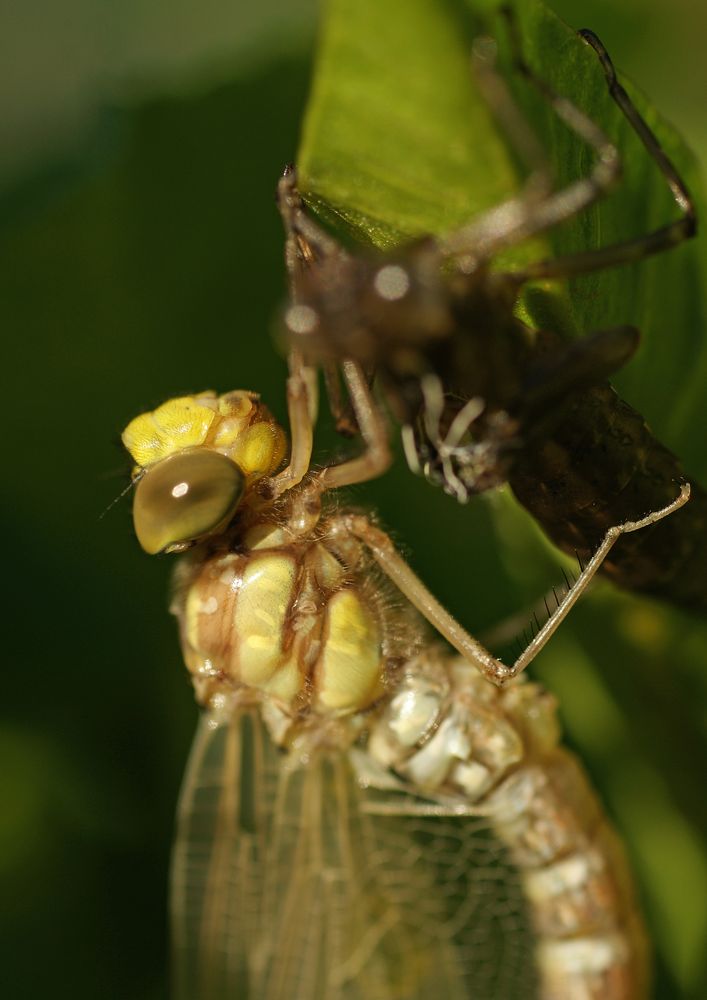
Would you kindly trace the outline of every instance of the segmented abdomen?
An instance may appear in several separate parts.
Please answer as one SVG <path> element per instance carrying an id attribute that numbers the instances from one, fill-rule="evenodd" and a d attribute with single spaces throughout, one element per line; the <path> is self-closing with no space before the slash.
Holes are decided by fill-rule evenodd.
<path id="1" fill-rule="evenodd" d="M 648 948 L 624 851 L 578 761 L 559 745 L 555 698 L 533 683 L 516 683 L 500 690 L 487 683 L 465 661 L 436 658 L 428 652 L 411 664 L 397 691 L 370 733 L 368 748 L 373 758 L 453 815 L 467 808 L 472 815 L 484 815 L 519 871 L 536 938 L 536 954 L 541 1000 L 640 1000 L 648 995 Z"/>
<path id="2" fill-rule="evenodd" d="M 647 995 L 648 965 L 647 945 L 622 845 L 608 823 L 580 765 L 568 751 L 558 748 L 538 761 L 524 766 L 504 781 L 492 797 L 504 816 L 493 821 L 494 829 L 523 873 L 522 880 L 538 938 L 536 951 L 543 1000 L 634 1000 Z"/>

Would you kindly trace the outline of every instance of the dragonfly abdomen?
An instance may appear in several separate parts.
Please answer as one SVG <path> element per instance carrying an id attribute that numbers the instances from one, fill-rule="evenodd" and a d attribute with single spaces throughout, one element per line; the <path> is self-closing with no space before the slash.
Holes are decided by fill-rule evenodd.
<path id="1" fill-rule="evenodd" d="M 534 683 L 514 683 L 502 691 L 487 683 L 469 664 L 428 651 L 411 663 L 398 691 L 372 729 L 367 747 L 373 758 L 451 814 L 471 801 L 473 814 L 484 815 L 517 869 L 536 938 L 535 952 L 541 1000 L 639 1000 L 647 995 L 648 971 L 647 945 L 624 852 L 577 760 L 558 745 L 560 735 L 554 698 Z"/>
<path id="2" fill-rule="evenodd" d="M 648 968 L 646 939 L 636 907 L 631 880 L 623 850 L 576 758 L 558 746 L 549 753 L 525 765 L 507 778 L 488 799 L 500 813 L 491 825 L 522 872 L 522 880 L 538 939 L 536 949 L 543 1000 L 634 1000 L 647 995 Z"/>

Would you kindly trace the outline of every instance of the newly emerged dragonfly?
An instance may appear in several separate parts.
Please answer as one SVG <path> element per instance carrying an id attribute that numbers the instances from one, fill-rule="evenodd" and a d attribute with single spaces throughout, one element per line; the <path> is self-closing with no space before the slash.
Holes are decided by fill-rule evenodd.
<path id="1" fill-rule="evenodd" d="M 181 797 L 173 859 L 171 913 L 174 953 L 174 993 L 180 1000 L 420 1000 L 434 995 L 453 1000 L 636 998 L 647 996 L 648 968 L 646 941 L 623 854 L 577 761 L 559 746 L 554 699 L 520 673 L 553 633 L 619 536 L 656 523 L 688 500 L 689 486 L 662 511 L 612 529 L 578 581 L 515 664 L 506 667 L 463 630 L 418 580 L 373 518 L 338 506 L 332 492 L 382 473 L 389 463 L 386 431 L 360 366 L 347 360 L 342 368 L 366 449 L 363 454 L 320 469 L 310 469 L 313 433 L 310 373 L 294 354 L 287 388 L 292 444 L 284 469 L 285 435 L 255 394 L 242 391 L 177 398 L 133 420 L 122 437 L 135 462 L 134 520 L 137 537 L 147 553 L 188 551 L 178 564 L 173 609 L 178 619 L 184 656 L 203 712 Z M 456 656 L 429 641 L 422 617 L 455 647 Z"/>
<path id="2" fill-rule="evenodd" d="M 571 131 L 595 153 L 595 165 L 587 176 L 554 191 L 544 156 L 495 67 L 493 42 L 483 38 L 474 48 L 477 83 L 533 173 L 522 193 L 445 237 L 428 237 L 385 256 L 349 252 L 307 213 L 297 190 L 294 170 L 287 170 L 279 186 L 279 204 L 287 232 L 292 298 L 285 320 L 291 339 L 310 361 L 325 368 L 333 411 L 343 427 L 348 419 L 339 395 L 337 367 L 343 357 L 356 358 L 378 382 L 388 406 L 402 427 L 409 463 L 461 500 L 508 481 L 520 501 L 561 548 L 588 559 L 609 526 L 665 504 L 684 473 L 678 459 L 654 437 L 639 413 L 620 399 L 605 379 L 631 358 L 639 341 L 637 329 L 627 326 L 596 332 L 568 344 L 550 331 L 531 331 L 513 312 L 523 288 L 533 280 L 574 276 L 632 261 L 673 247 L 696 232 L 695 208 L 683 180 L 620 84 L 605 48 L 591 31 L 579 33 L 599 57 L 612 96 L 664 176 L 682 217 L 638 239 L 560 259 L 542 260 L 508 272 L 492 265 L 500 252 L 579 214 L 616 185 L 621 160 L 612 142 L 593 121 L 534 74 L 523 58 L 513 20 L 507 12 L 517 68 Z M 696 485 L 689 509 L 621 547 L 606 562 L 603 569 L 620 585 L 663 597 L 687 607 L 707 610 L 707 562 L 703 548 L 707 519 L 707 493 Z"/>

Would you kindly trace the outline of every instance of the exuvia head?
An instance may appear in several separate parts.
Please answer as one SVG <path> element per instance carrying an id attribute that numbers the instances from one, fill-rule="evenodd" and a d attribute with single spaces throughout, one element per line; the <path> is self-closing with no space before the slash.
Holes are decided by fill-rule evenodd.
<path id="1" fill-rule="evenodd" d="M 285 434 L 255 394 L 240 389 L 220 396 L 210 391 L 198 395 L 175 398 L 131 421 L 122 434 L 123 443 L 137 464 L 132 475 L 136 484 L 133 510 L 134 526 L 139 543 L 147 553 L 179 552 L 208 537 L 217 535 L 227 527 L 244 498 L 255 483 L 274 472 L 282 462 L 286 448 Z"/>

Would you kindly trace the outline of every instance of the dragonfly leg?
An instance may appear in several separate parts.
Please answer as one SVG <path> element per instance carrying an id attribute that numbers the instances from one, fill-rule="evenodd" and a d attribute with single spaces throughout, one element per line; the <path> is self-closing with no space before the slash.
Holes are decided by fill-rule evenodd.
<path id="1" fill-rule="evenodd" d="M 322 489 L 333 489 L 366 481 L 383 474 L 389 467 L 392 459 L 389 446 L 386 420 L 378 404 L 374 398 L 367 378 L 360 364 L 350 359 L 345 359 L 341 364 L 342 373 L 346 384 L 356 420 L 366 447 L 363 454 L 336 465 L 325 468 L 317 477 Z"/>
<path id="2" fill-rule="evenodd" d="M 515 18 L 510 8 L 504 7 L 500 9 L 507 22 L 517 70 L 539 91 L 561 121 L 595 151 L 596 162 L 588 175 L 540 199 L 525 197 L 514 198 L 490 210 L 477 219 L 441 240 L 440 247 L 445 254 L 459 256 L 462 270 L 471 270 L 501 250 L 545 231 L 581 212 L 610 190 L 620 178 L 621 164 L 618 150 L 597 124 L 568 99 L 556 93 L 548 84 L 533 73 L 523 56 Z M 500 105 L 496 94 L 496 104 L 503 118 L 510 119 L 509 106 L 503 97 Z M 489 83 L 493 70 L 489 59 L 481 74 Z M 522 131 L 527 136 L 528 128 Z"/>
<path id="3" fill-rule="evenodd" d="M 522 192 L 516 200 L 524 204 L 551 194 L 553 187 L 553 175 L 550 163 L 543 147 L 524 114 L 515 101 L 506 82 L 497 67 L 497 42 L 488 35 L 475 39 L 472 50 L 472 68 L 476 83 L 484 99 L 507 139 L 530 172 Z"/>
<path id="4" fill-rule="evenodd" d="M 478 668 L 487 679 L 498 685 L 510 679 L 517 671 L 497 659 L 456 621 L 420 580 L 396 548 L 388 535 L 362 515 L 354 514 L 344 514 L 332 520 L 332 531 L 344 531 L 353 535 L 363 543 L 386 575 L 410 602 L 443 637 L 466 659 Z"/>
<path id="5" fill-rule="evenodd" d="M 324 382 L 329 403 L 329 407 L 337 432 L 345 437 L 353 437 L 360 432 L 351 403 L 350 399 L 344 400 L 341 389 L 340 372 L 338 364 L 332 360 L 323 360 L 321 366 Z M 368 378 L 369 384 L 373 381 L 369 374 Z"/>
<path id="6" fill-rule="evenodd" d="M 559 602 L 554 612 L 521 654 L 514 664 L 514 672 L 521 672 L 544 646 L 574 605 L 585 591 L 611 549 L 622 535 L 648 527 L 679 509 L 690 499 L 690 484 L 682 484 L 678 497 L 665 507 L 650 513 L 638 520 L 626 522 L 608 529 L 601 543 L 574 583 Z"/>
<path id="7" fill-rule="evenodd" d="M 312 476 L 300 499 L 300 505 L 305 509 L 326 491 L 372 479 L 384 473 L 390 465 L 391 460 L 386 421 L 372 394 L 368 380 L 359 364 L 347 358 L 341 365 L 358 426 L 365 445 L 364 453 L 324 468 Z M 301 353 L 294 348 L 290 353 L 290 374 L 287 385 L 288 410 L 291 438 L 290 460 L 286 468 L 269 481 L 269 496 L 276 497 L 298 485 L 310 470 L 313 441 L 313 430 L 316 417 L 316 370 L 304 364 Z"/>
<path id="8" fill-rule="evenodd" d="M 669 505 L 639 520 L 626 522 L 608 530 L 603 541 L 574 584 L 561 600 L 549 619 L 512 665 L 507 665 L 494 656 L 464 628 L 456 620 L 440 603 L 417 576 L 396 548 L 389 536 L 362 515 L 346 514 L 336 519 L 335 524 L 350 532 L 364 543 L 381 569 L 412 604 L 443 637 L 464 657 L 478 668 L 489 681 L 501 685 L 522 672 L 547 642 L 585 590 L 613 546 L 622 534 L 642 529 L 671 514 L 686 503 L 690 495 L 690 487 L 686 484 L 681 487 L 679 496 Z"/>
<path id="9" fill-rule="evenodd" d="M 271 479 L 269 483 L 272 497 L 276 497 L 299 484 L 310 469 L 313 441 L 313 431 L 317 413 L 317 393 L 316 370 L 304 364 L 301 353 L 296 349 L 291 349 L 289 357 L 289 366 L 290 372 L 287 382 L 287 396 L 288 418 L 290 430 L 290 458 L 287 467 Z"/>
<path id="10" fill-rule="evenodd" d="M 299 340 L 304 348 L 310 334 L 321 321 L 315 296 L 312 302 L 312 292 L 320 282 L 324 287 L 337 285 L 341 279 L 340 270 L 345 270 L 350 261 L 349 255 L 336 241 L 307 214 L 297 187 L 297 172 L 293 166 L 287 166 L 280 180 L 277 189 L 277 202 L 286 233 L 285 258 L 290 287 L 290 306 L 285 316 L 285 324 L 290 334 L 290 341 L 295 343 Z M 338 432 L 347 437 L 353 436 L 359 431 L 350 403 L 342 400 L 339 370 L 336 361 L 325 358 L 318 360 L 323 373 L 330 408 Z M 318 279 L 316 271 L 322 272 Z"/>
<path id="11" fill-rule="evenodd" d="M 297 185 L 297 172 L 295 167 L 290 165 L 285 168 L 278 184 L 276 198 L 286 234 L 286 262 L 291 281 L 295 278 L 298 270 L 304 265 L 313 263 L 317 258 L 340 256 L 345 253 L 338 243 L 306 213 Z"/>
<path id="12" fill-rule="evenodd" d="M 349 259 L 337 242 L 312 220 L 305 211 L 296 183 L 297 179 L 294 167 L 287 167 L 278 185 L 277 200 L 287 235 L 286 262 L 290 279 L 292 304 L 285 319 L 292 333 L 306 334 L 308 321 L 317 322 L 314 310 L 306 304 L 307 271 L 321 262 Z M 363 454 L 322 470 L 311 483 L 310 492 L 320 494 L 327 490 L 375 478 L 387 469 L 391 461 L 385 421 L 372 395 L 368 381 L 360 365 L 350 360 L 343 360 L 341 369 L 357 425 L 366 447 Z M 310 468 L 316 410 L 316 369 L 306 364 L 302 351 L 296 346 L 290 353 L 290 376 L 288 380 L 288 410 L 291 432 L 291 455 L 289 465 L 271 482 L 276 496 L 300 483 Z M 325 383 L 338 429 L 350 434 L 357 432 L 340 397 L 337 366 L 332 362 L 324 365 Z"/>
<path id="13" fill-rule="evenodd" d="M 696 208 L 687 186 L 672 161 L 665 152 L 656 136 L 633 103 L 617 77 L 616 71 L 605 47 L 596 35 L 588 29 L 582 29 L 578 35 L 596 52 L 605 75 L 609 92 L 665 178 L 675 201 L 682 214 L 681 218 L 666 224 L 643 236 L 613 245 L 559 258 L 539 261 L 514 274 L 515 279 L 521 282 L 543 278 L 568 277 L 635 261 L 670 248 L 695 235 L 697 227 Z"/>

